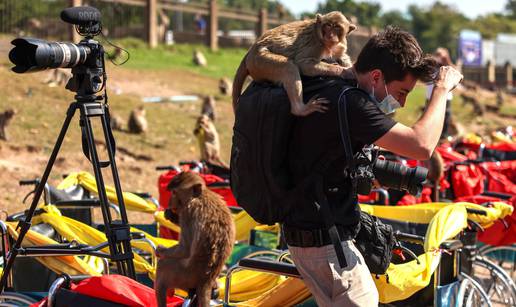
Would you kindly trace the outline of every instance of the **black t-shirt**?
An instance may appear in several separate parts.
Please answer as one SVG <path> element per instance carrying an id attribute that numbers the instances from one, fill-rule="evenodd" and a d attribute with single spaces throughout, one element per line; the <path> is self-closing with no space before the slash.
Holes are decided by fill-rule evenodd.
<path id="1" fill-rule="evenodd" d="M 319 91 L 319 96 L 329 100 L 328 109 L 325 113 L 316 112 L 304 117 L 298 117 L 295 122 L 289 147 L 289 168 L 295 184 L 299 184 L 314 172 L 314 168 L 321 159 L 330 151 L 339 153 L 342 158 L 336 160 L 324 173 L 324 185 L 336 226 L 355 227 L 359 220 L 359 209 L 357 205 L 348 201 L 351 196 L 351 184 L 349 179 L 344 176 L 343 171 L 345 167 L 344 149 L 339 128 L 337 103 L 340 95 L 345 87 L 349 87 L 342 80 L 338 82 Z M 346 94 L 346 100 L 348 124 L 353 151 L 357 153 L 365 144 L 372 144 L 386 133 L 396 124 L 394 120 L 384 114 L 366 93 L 357 90 L 353 90 Z M 299 200 L 283 224 L 288 226 L 303 229 L 323 228 L 324 224 L 321 216 L 314 204 L 315 194 L 313 187 L 308 187 L 304 195 L 300 195 Z M 304 97 L 306 101 L 310 97 Z"/>

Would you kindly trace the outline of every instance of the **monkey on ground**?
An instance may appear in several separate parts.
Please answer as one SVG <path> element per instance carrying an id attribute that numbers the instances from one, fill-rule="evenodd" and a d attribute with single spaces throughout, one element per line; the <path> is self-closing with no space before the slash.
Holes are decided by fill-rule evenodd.
<path id="1" fill-rule="evenodd" d="M 9 109 L 0 114 L 0 139 L 7 141 L 8 139 L 6 128 L 10 123 L 16 112 L 14 109 Z"/>
<path id="2" fill-rule="evenodd" d="M 193 63 L 198 66 L 207 66 L 207 62 L 206 58 L 202 52 L 198 50 L 195 50 L 193 54 Z"/>
<path id="3" fill-rule="evenodd" d="M 216 285 L 216 280 L 231 252 L 235 238 L 235 227 L 231 214 L 222 197 L 208 189 L 200 176 L 192 172 L 184 172 L 175 176 L 166 188 L 172 192 L 169 204 L 169 209 L 178 216 L 181 231 L 179 243 L 171 248 L 158 247 L 156 253 L 159 259 L 157 264 L 155 286 L 157 302 L 159 307 L 166 307 L 166 293 L 168 288 L 178 288 L 187 291 L 195 289 L 197 300 L 197 306 L 202 307 L 209 306 L 211 291 Z"/>
<path id="4" fill-rule="evenodd" d="M 226 77 L 224 77 L 219 80 L 219 90 L 222 95 L 230 95 L 230 94 L 232 91 L 232 82 Z"/>
<path id="5" fill-rule="evenodd" d="M 51 70 L 47 79 L 45 82 L 49 87 L 64 86 L 65 86 L 72 77 L 72 72 L 68 69 L 59 68 Z"/>
<path id="6" fill-rule="evenodd" d="M 112 130 L 123 131 L 123 121 L 121 117 L 116 114 L 112 114 L 114 113 L 110 114 L 110 126 Z"/>
<path id="7" fill-rule="evenodd" d="M 227 168 L 228 166 L 220 157 L 220 147 L 219 136 L 214 124 L 206 114 L 202 114 L 197 120 L 195 128 L 193 132 L 196 137 L 197 137 L 200 149 L 201 155 L 201 160 L 204 161 Z"/>
<path id="8" fill-rule="evenodd" d="M 147 131 L 148 125 L 145 115 L 146 113 L 144 108 L 143 105 L 136 108 L 131 111 L 127 126 L 130 133 L 141 134 L 139 133 L 144 133 Z"/>
<path id="9" fill-rule="evenodd" d="M 315 19 L 303 21 L 297 21 L 285 24 L 265 32 L 251 47 L 243 59 L 235 75 L 233 86 L 233 106 L 235 110 L 247 75 L 251 76 L 256 81 L 269 81 L 280 84 L 285 88 L 291 105 L 291 113 L 298 116 L 305 116 L 315 111 L 324 112 L 327 108 L 323 105 L 328 102 L 324 99 L 313 97 L 305 105 L 303 101 L 301 75 L 312 76 L 331 76 L 344 77 L 349 75 L 351 70 L 347 70 L 352 66 L 350 58 L 347 54 L 347 41 L 346 37 L 351 32 L 356 29 L 355 25 L 350 23 L 342 13 L 335 11 L 324 15 L 317 14 Z M 336 61 L 339 65 L 326 63 L 321 60 Z"/>
<path id="10" fill-rule="evenodd" d="M 201 114 L 207 115 L 212 121 L 215 121 L 216 117 L 216 102 L 213 96 L 214 95 L 210 95 L 205 97 L 202 105 Z"/>

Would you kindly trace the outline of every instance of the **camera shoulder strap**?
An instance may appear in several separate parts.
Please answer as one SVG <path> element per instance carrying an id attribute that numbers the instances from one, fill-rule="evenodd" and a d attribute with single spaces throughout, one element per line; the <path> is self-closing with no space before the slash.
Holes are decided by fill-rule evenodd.
<path id="1" fill-rule="evenodd" d="M 340 95 L 337 103 L 338 111 L 338 115 L 340 134 L 344 149 L 347 163 L 347 171 L 352 183 L 353 188 L 352 193 L 355 195 L 357 191 L 357 183 L 354 176 L 356 169 L 349 131 L 347 111 L 347 105 L 346 94 L 347 94 L 353 91 L 358 91 L 364 93 L 368 95 L 366 92 L 356 87 L 348 87 L 343 90 Z"/>

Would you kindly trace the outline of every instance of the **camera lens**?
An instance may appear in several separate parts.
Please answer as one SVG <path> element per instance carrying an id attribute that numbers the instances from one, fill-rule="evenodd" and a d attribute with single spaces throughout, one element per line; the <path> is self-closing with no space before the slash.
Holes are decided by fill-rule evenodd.
<path id="1" fill-rule="evenodd" d="M 417 167 L 411 168 L 395 162 L 377 159 L 374 164 L 373 171 L 376 179 L 384 186 L 395 189 L 408 191 L 410 194 L 417 195 L 422 191 L 422 184 L 426 179 L 428 171 L 425 167 Z"/>
<path id="2" fill-rule="evenodd" d="M 15 47 L 10 51 L 9 56 L 10 61 L 15 65 L 12 70 L 17 73 L 34 72 L 44 70 L 50 68 L 60 68 L 58 67 L 70 68 L 85 62 L 90 52 L 90 48 L 84 45 L 70 43 L 52 42 L 48 42 L 43 40 L 31 38 L 17 38 L 11 42 Z"/>

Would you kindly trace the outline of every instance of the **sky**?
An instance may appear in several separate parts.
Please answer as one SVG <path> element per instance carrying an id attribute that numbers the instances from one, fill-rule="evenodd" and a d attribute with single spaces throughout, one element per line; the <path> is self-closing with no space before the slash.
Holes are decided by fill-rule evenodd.
<path id="1" fill-rule="evenodd" d="M 465 15 L 470 18 L 474 18 L 480 15 L 485 15 L 486 13 L 497 12 L 502 12 L 508 0 L 439 0 L 442 2 L 454 6 Z M 436 0 L 367 0 L 367 2 L 373 2 L 380 3 L 383 12 L 396 9 L 401 11 L 402 13 L 406 12 L 409 5 L 416 4 L 419 6 L 431 6 Z M 310 12 L 315 12 L 318 3 L 325 2 L 324 0 L 280 0 L 285 6 L 295 14 L 307 11 Z"/>

